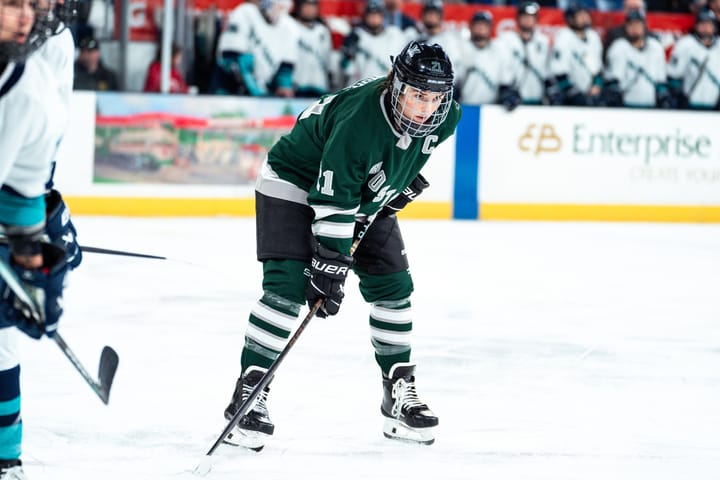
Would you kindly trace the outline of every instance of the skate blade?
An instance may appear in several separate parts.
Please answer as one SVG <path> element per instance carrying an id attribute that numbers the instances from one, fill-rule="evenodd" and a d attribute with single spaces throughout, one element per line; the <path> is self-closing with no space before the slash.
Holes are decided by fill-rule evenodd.
<path id="1" fill-rule="evenodd" d="M 388 419 L 385 420 L 383 431 L 385 437 L 390 439 L 402 441 L 410 443 L 429 445 L 433 444 L 435 440 L 434 436 L 432 432 L 432 428 L 412 428 L 395 419 Z"/>
<path id="2" fill-rule="evenodd" d="M 223 441 L 223 443 L 231 446 L 240 447 L 259 452 L 264 448 L 266 439 L 267 439 L 268 435 L 258 432 L 234 428 L 226 437 Z"/>

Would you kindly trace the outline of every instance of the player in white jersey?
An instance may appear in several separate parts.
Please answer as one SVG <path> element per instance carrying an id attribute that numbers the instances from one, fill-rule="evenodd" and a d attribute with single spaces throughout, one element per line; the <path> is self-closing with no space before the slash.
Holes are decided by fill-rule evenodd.
<path id="1" fill-rule="evenodd" d="M 444 21 L 444 9 L 442 0 L 425 0 L 421 12 L 420 20 L 416 25 L 416 29 L 407 29 L 405 32 L 407 41 L 415 40 L 429 45 L 438 44 L 445 50 L 451 61 L 456 74 L 456 78 L 463 75 L 461 68 L 463 63 L 462 50 L 462 39 L 457 32 L 447 27 Z"/>
<path id="2" fill-rule="evenodd" d="M 77 13 L 78 0 L 59 0 L 55 6 L 53 20 L 50 26 L 53 30 L 52 34 L 39 50 L 39 55 L 50 64 L 50 68 L 56 73 L 55 78 L 63 104 L 69 111 L 69 104 L 73 88 L 75 53 L 75 45 L 73 37 L 68 26 L 74 19 Z"/>
<path id="3" fill-rule="evenodd" d="M 24 480 L 25 476 L 21 465 L 22 427 L 18 338 L 20 330 L 35 338 L 54 335 L 62 309 L 61 298 L 64 278 L 68 268 L 63 250 L 51 244 L 42 242 L 45 222 L 45 186 L 50 174 L 51 162 L 61 130 L 61 119 L 58 114 L 63 108 L 54 80 L 54 73 L 36 51 L 52 31 L 48 26 L 49 10 L 39 3 L 28 0 L 0 0 L 0 152 L 0 229 L 7 237 L 9 246 L 0 248 L 0 258 L 21 278 L 31 295 L 36 298 L 44 314 L 44 322 L 40 323 L 20 308 L 13 290 L 9 288 L 4 278 L 0 276 L 0 411 L 0 479 Z"/>
<path id="4" fill-rule="evenodd" d="M 505 50 L 504 54 L 507 60 L 501 77 L 500 100 L 510 111 L 520 103 L 527 104 L 542 104 L 545 94 L 545 90 L 549 83 L 549 74 L 548 65 L 550 45 L 549 38 L 537 29 L 538 16 L 540 8 L 537 2 L 523 2 L 518 5 L 516 15 L 518 30 L 506 32 L 500 35 L 499 41 Z"/>
<path id="5" fill-rule="evenodd" d="M 503 51 L 492 38 L 493 18 L 491 13 L 487 11 L 479 11 L 474 14 L 469 23 L 470 39 L 462 43 L 463 51 L 462 55 L 463 63 L 462 68 L 457 69 L 463 72 L 458 81 L 458 85 L 460 90 L 459 99 L 463 104 L 480 104 L 497 103 L 503 62 Z"/>
<path id="6" fill-rule="evenodd" d="M 362 21 L 359 25 L 355 26 L 345 39 L 341 49 L 341 68 L 344 79 L 343 86 L 349 86 L 363 78 L 385 76 L 391 67 L 391 56 L 402 50 L 406 43 L 406 37 L 398 27 L 392 25 L 384 26 L 385 7 L 381 0 L 368 0 L 364 10 Z"/>
<path id="7" fill-rule="evenodd" d="M 299 25 L 298 60 L 294 70 L 295 97 L 319 97 L 329 91 L 329 81 L 332 46 L 331 34 L 327 26 L 320 20 L 318 0 L 298 0 L 295 5 L 293 16 Z"/>
<path id="8" fill-rule="evenodd" d="M 68 26 L 76 19 L 79 0 L 58 0 L 54 7 L 54 11 L 48 26 L 51 30 L 52 34 L 39 50 L 38 54 L 49 66 L 56 84 L 63 110 L 56 113 L 62 124 L 62 131 L 57 143 L 59 145 L 66 131 L 69 122 L 70 106 L 70 100 L 73 90 L 75 45 L 73 37 Z M 50 241 L 66 251 L 67 259 L 71 269 L 75 268 L 82 262 L 82 253 L 77 241 L 76 229 L 70 218 L 70 212 L 59 191 L 55 189 L 53 179 L 56 166 L 54 158 L 51 173 L 46 185 L 47 191 L 45 197 L 47 218 L 46 219 L 46 233 Z"/>
<path id="9" fill-rule="evenodd" d="M 607 53 L 607 63 L 605 73 L 605 100 L 608 105 L 613 106 L 672 108 L 672 98 L 667 88 L 665 53 L 663 48 L 657 40 L 647 34 L 647 30 L 644 12 L 637 10 L 632 10 L 627 13 L 625 21 L 626 32 L 625 37 L 616 39 L 610 47 Z"/>
<path id="10" fill-rule="evenodd" d="M 699 109 L 720 109 L 720 43 L 717 38 L 717 18 L 711 10 L 701 11 L 697 16 L 693 33 L 683 36 L 675 45 L 668 66 L 668 79 L 670 89 L 676 99 L 677 105 L 684 108 Z"/>
<path id="11" fill-rule="evenodd" d="M 548 99 L 550 104 L 559 105 L 590 106 L 599 104 L 602 82 L 603 65 L 602 60 L 602 42 L 598 33 L 591 28 L 591 18 L 589 9 L 582 4 L 571 3 L 564 13 L 567 26 L 559 30 L 555 36 L 550 62 L 550 71 L 553 77 L 553 85 L 548 90 Z"/>
<path id="12" fill-rule="evenodd" d="M 293 96 L 293 70 L 297 62 L 298 27 L 288 14 L 291 4 L 289 0 L 261 0 L 259 7 L 249 2 L 242 3 L 229 14 L 228 23 L 218 39 L 217 69 L 213 89 L 217 93 L 257 96 L 271 95 L 285 97 Z"/>
<path id="13" fill-rule="evenodd" d="M 714 13 L 715 17 L 716 32 L 720 33 L 720 0 L 707 0 L 707 8 Z"/>

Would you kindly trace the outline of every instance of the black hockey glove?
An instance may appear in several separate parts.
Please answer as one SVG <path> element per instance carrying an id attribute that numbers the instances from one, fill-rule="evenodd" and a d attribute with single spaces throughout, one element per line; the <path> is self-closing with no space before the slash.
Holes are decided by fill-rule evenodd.
<path id="1" fill-rule="evenodd" d="M 347 36 L 344 40 L 340 50 L 342 61 L 347 62 L 354 60 L 359 50 L 359 36 L 356 31 L 352 30 Z"/>
<path id="2" fill-rule="evenodd" d="M 75 268 L 82 262 L 82 253 L 76 239 L 76 230 L 70 218 L 70 212 L 58 191 L 52 189 L 45 195 L 46 207 L 46 231 L 51 243 L 63 249 L 66 253 L 67 261 L 71 269 Z"/>
<path id="3" fill-rule="evenodd" d="M 565 94 L 566 96 L 566 103 L 571 106 L 592 106 L 593 102 L 590 97 L 573 86 L 568 89 Z"/>
<path id="4" fill-rule="evenodd" d="M 9 249 L 11 255 L 20 256 L 26 256 L 37 255 L 41 253 L 41 243 L 44 233 L 42 227 L 37 228 L 33 227 L 34 231 L 24 228 L 19 227 L 5 226 Z"/>
<path id="5" fill-rule="evenodd" d="M 318 317 L 324 318 L 328 316 L 337 314 L 344 295 L 344 285 L 348 272 L 354 261 L 353 257 L 328 249 L 318 243 L 313 256 L 311 266 L 311 274 L 306 293 L 308 304 L 311 309 L 319 298 L 324 300 L 316 313 Z"/>
<path id="6" fill-rule="evenodd" d="M 499 93 L 499 102 L 504 106 L 507 111 L 513 111 L 516 107 L 522 103 L 522 98 L 519 92 L 516 88 L 509 86 L 500 86 Z"/>
<path id="7" fill-rule="evenodd" d="M 547 79 L 544 83 L 545 92 L 545 96 L 549 105 L 555 106 L 562 105 L 565 101 L 565 96 L 564 91 L 560 82 L 553 79 Z"/>
<path id="8" fill-rule="evenodd" d="M 685 94 L 683 88 L 683 80 L 679 78 L 668 77 L 668 90 L 673 97 L 677 109 L 689 109 L 689 99 Z"/>
<path id="9" fill-rule="evenodd" d="M 410 185 L 403 190 L 400 194 L 391 201 L 381 210 L 380 214 L 388 216 L 396 213 L 402 210 L 407 204 L 411 202 L 429 186 L 429 182 L 419 173 L 416 178 L 412 181 Z"/>
<path id="10" fill-rule="evenodd" d="M 43 322 L 38 322 L 19 300 L 12 289 L 0 278 L 0 326 L 15 326 L 31 337 L 37 339 L 41 338 L 43 334 L 53 337 L 57 329 L 57 324 L 63 311 L 62 304 L 62 293 L 64 285 L 64 279 L 69 267 L 62 249 L 53 244 L 43 243 L 41 247 L 43 259 L 43 266 L 39 269 L 29 269 L 19 266 L 11 260 L 10 265 L 23 283 L 30 296 L 34 298 L 38 305 L 44 318 Z"/>
<path id="11" fill-rule="evenodd" d="M 676 108 L 676 104 L 675 99 L 664 85 L 659 85 L 656 90 L 656 104 L 657 108 L 664 109 L 672 109 Z"/>
<path id="12" fill-rule="evenodd" d="M 605 106 L 610 107 L 619 107 L 623 106 L 623 95 L 622 90 L 619 84 L 618 80 L 613 79 L 607 81 L 603 86 L 602 93 L 601 93 L 603 100 Z"/>

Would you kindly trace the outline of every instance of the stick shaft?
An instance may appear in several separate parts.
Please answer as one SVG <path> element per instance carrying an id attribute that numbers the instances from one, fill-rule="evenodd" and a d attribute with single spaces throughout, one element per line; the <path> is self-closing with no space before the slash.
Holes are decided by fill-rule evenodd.
<path id="1" fill-rule="evenodd" d="M 80 249 L 85 253 L 92 253 L 125 256 L 150 259 L 166 260 L 168 257 L 155 255 L 132 252 L 127 251 L 115 250 L 97 247 L 87 246 L 81 246 Z"/>
<path id="2" fill-rule="evenodd" d="M 134 257 L 141 258 L 165 260 L 167 259 L 167 257 L 155 255 L 139 253 L 135 252 L 109 249 L 100 247 L 84 246 L 80 246 L 80 250 L 84 253 L 91 253 L 113 255 Z M 0 237 L 0 244 L 8 244 L 8 240 L 7 237 Z"/>
<path id="3" fill-rule="evenodd" d="M 218 447 L 236 425 L 252 404 L 262 390 L 269 384 L 273 377 L 275 372 L 282 363 L 285 358 L 322 304 L 322 299 L 319 299 L 300 324 L 284 348 L 267 371 L 261 380 L 247 398 L 242 402 L 237 411 L 223 431 L 206 454 L 208 456 L 212 455 Z"/>
<path id="4" fill-rule="evenodd" d="M 104 387 L 97 382 L 88 372 L 58 332 L 52 338 L 74 367 L 81 375 L 85 381 L 105 404 L 107 404 L 109 392 L 106 391 Z"/>
<path id="5" fill-rule="evenodd" d="M 18 298 L 30 308 L 32 315 L 37 322 L 45 321 L 42 317 L 41 310 L 25 288 L 15 273 L 4 260 L 0 259 L 0 275 Z M 109 395 L 109 386 L 105 386 L 93 379 L 64 340 L 57 330 L 53 336 L 53 339 L 78 372 L 80 373 L 86 382 L 106 405 L 108 403 Z"/>
<path id="6" fill-rule="evenodd" d="M 242 402 L 234 415 L 216 440 L 206 454 L 206 457 L 211 456 L 247 411 L 259 394 L 270 382 L 273 378 L 276 371 L 282 363 L 289 352 L 293 347 L 311 320 L 315 315 L 323 303 L 323 299 L 318 299 L 304 318 L 281 352 L 247 398 Z M 360 242 L 370 226 L 371 222 L 367 222 L 363 227 L 354 241 L 350 249 L 351 256 L 355 252 Z"/>

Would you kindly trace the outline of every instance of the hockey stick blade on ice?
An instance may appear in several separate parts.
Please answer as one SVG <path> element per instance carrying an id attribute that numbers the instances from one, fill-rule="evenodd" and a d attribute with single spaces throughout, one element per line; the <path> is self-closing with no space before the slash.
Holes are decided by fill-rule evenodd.
<path id="1" fill-rule="evenodd" d="M 322 304 L 323 299 L 319 299 L 313 306 L 290 339 L 285 347 L 250 394 L 240 405 L 237 411 L 201 461 L 195 466 L 193 473 L 203 476 L 208 474 L 212 468 L 212 455 L 227 436 L 238 423 L 243 416 L 248 411 L 259 394 L 269 384 L 273 377 L 275 372 L 307 326 Z"/>
<path id="2" fill-rule="evenodd" d="M 236 412 L 222 432 L 200 462 L 194 468 L 193 473 L 197 475 L 204 476 L 208 474 L 212 468 L 212 456 L 219 446 L 249 409 L 256 398 L 271 381 L 276 371 L 288 353 L 297 341 L 299 337 L 320 308 L 324 299 L 318 299 L 300 324 L 297 329 L 281 352 L 247 398 L 241 403 Z M 350 255 L 354 253 L 367 230 L 369 229 L 371 222 L 366 222 L 350 248 Z"/>
<path id="3" fill-rule="evenodd" d="M 118 367 L 119 361 L 118 355 L 114 349 L 108 346 L 103 347 L 101 354 L 98 371 L 98 380 L 93 379 L 77 358 L 74 353 L 57 331 L 53 338 L 55 342 L 88 384 L 106 406 L 109 402 L 110 390 Z"/>
<path id="4" fill-rule="evenodd" d="M 83 253 L 91 253 L 133 257 L 151 259 L 166 260 L 168 257 L 162 256 L 126 251 L 109 249 L 105 248 L 88 246 L 78 246 Z M 0 237 L 0 244 L 8 244 L 8 240 L 7 237 Z"/>
<path id="5" fill-rule="evenodd" d="M 104 347 L 101 354 L 98 376 L 99 380 L 95 381 L 80 362 L 57 330 L 53 339 L 83 378 L 98 396 L 104 404 L 108 404 L 110 391 L 119 362 L 119 358 L 116 352 L 109 346 Z M 22 284 L 15 273 L 4 260 L 0 259 L 0 275 L 22 304 L 23 310 L 27 311 L 34 320 L 39 323 L 43 321 L 41 310 Z"/>

